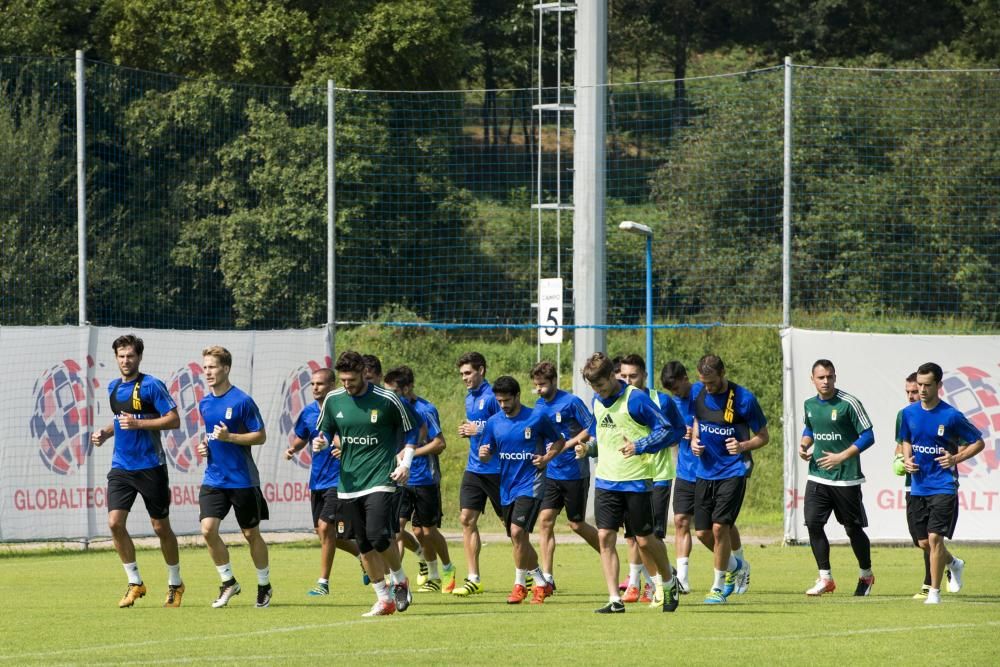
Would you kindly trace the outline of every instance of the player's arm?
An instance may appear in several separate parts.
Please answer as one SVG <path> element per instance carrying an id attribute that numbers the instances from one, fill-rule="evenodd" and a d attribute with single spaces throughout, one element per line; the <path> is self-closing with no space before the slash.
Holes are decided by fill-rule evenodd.
<path id="1" fill-rule="evenodd" d="M 869 448 L 874 442 L 874 436 L 873 429 L 870 428 L 860 434 L 856 441 L 840 452 L 826 452 L 817 462 L 819 467 L 826 470 L 830 470 L 838 466 L 849 459 L 859 455 L 863 451 Z"/>
<path id="2" fill-rule="evenodd" d="M 306 440 L 296 435 L 285 453 L 285 459 L 290 460 L 308 444 Z"/>
<path id="3" fill-rule="evenodd" d="M 492 458 L 495 440 L 491 423 L 489 419 L 483 429 L 483 434 L 477 454 L 480 461 L 486 463 Z"/>
<path id="4" fill-rule="evenodd" d="M 176 408 L 174 408 L 155 418 L 147 419 L 140 419 L 128 413 L 124 413 L 118 418 L 119 426 L 124 430 L 170 430 L 179 428 L 180 424 L 179 414 Z"/>
<path id="5" fill-rule="evenodd" d="M 226 425 L 222 423 L 216 425 L 213 432 L 216 439 L 241 446 L 257 446 L 266 443 L 266 432 L 258 408 L 250 398 L 239 404 L 239 410 L 242 418 L 239 422 L 244 430 L 236 433 L 230 432 Z"/>
<path id="6" fill-rule="evenodd" d="M 591 419 L 589 424 L 580 432 L 588 434 L 586 438 L 581 440 L 574 445 L 575 455 L 577 459 L 582 459 L 588 457 L 597 458 L 596 421 L 597 420 Z M 579 433 L 577 437 L 581 437 Z"/>
<path id="7" fill-rule="evenodd" d="M 414 457 L 419 456 L 436 455 L 442 453 L 446 448 L 446 442 L 435 412 L 429 411 L 424 417 L 427 441 L 422 445 L 418 446 L 414 453 Z"/>
<path id="8" fill-rule="evenodd" d="M 699 420 L 695 417 L 692 421 L 690 444 L 691 451 L 694 455 L 699 456 L 704 452 L 705 448 L 700 441 L 700 427 Z"/>
<path id="9" fill-rule="evenodd" d="M 727 452 L 732 455 L 739 454 L 761 448 L 769 443 L 769 433 L 766 425 L 767 421 L 755 397 L 747 391 L 745 395 L 745 403 L 740 411 L 746 416 L 747 424 L 754 435 L 746 441 L 738 441 L 734 438 L 727 439 L 726 444 Z"/>
<path id="10" fill-rule="evenodd" d="M 687 434 L 687 427 L 684 419 L 679 409 L 671 397 L 666 394 L 660 393 L 661 404 L 664 406 L 662 411 L 664 415 L 671 427 L 671 436 L 667 446 L 677 446 L 684 439 Z"/>
<path id="11" fill-rule="evenodd" d="M 543 469 L 548 463 L 562 452 L 567 447 L 567 442 L 561 433 L 553 424 L 549 418 L 545 415 L 539 422 L 540 435 L 549 443 L 544 454 L 533 457 L 532 462 L 536 468 Z"/>
<path id="12" fill-rule="evenodd" d="M 650 428 L 650 433 L 646 436 L 640 438 L 633 443 L 625 437 L 623 446 L 619 451 L 627 457 L 634 455 L 655 453 L 667 447 L 674 437 L 674 430 L 661 411 L 645 393 L 634 390 L 629 397 L 628 407 L 629 415 L 638 423 Z"/>
<path id="13" fill-rule="evenodd" d="M 100 429 L 98 429 L 91 434 L 91 443 L 95 446 L 99 447 L 108 440 L 114 437 L 115 432 L 114 429 L 114 422 L 105 427 Z"/>
<path id="14" fill-rule="evenodd" d="M 809 461 L 812 457 L 812 448 L 814 443 L 813 432 L 807 425 L 804 429 L 800 440 L 799 451 L 799 455 L 802 460 Z"/>
<path id="15" fill-rule="evenodd" d="M 954 424 L 954 428 L 961 442 L 967 443 L 959 446 L 957 451 L 954 455 L 946 452 L 936 459 L 943 469 L 950 468 L 978 454 L 984 449 L 985 445 L 978 429 L 970 423 L 964 415 L 959 414 Z"/>

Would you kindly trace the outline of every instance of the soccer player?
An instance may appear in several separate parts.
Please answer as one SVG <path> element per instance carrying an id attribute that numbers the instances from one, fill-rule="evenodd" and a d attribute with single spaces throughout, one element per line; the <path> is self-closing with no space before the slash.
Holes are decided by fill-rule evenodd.
<path id="1" fill-rule="evenodd" d="M 745 493 L 747 477 L 752 467 L 751 451 L 767 445 L 769 438 L 765 417 L 755 396 L 748 390 L 728 380 L 722 358 L 708 353 L 700 359 L 697 366 L 700 381 L 691 388 L 689 411 L 694 415 L 690 450 L 698 457 L 695 492 L 695 527 L 701 541 L 713 540 L 714 579 L 712 589 L 703 601 L 707 604 L 723 604 L 733 592 L 743 593 L 749 585 L 750 566 L 746 559 L 733 555 L 732 528 L 738 517 Z"/>
<path id="2" fill-rule="evenodd" d="M 139 371 L 145 344 L 142 339 L 130 334 L 116 338 L 112 344 L 121 377 L 112 381 L 108 387 L 111 409 L 116 417 L 112 424 L 93 433 L 91 437 L 92 444 L 99 447 L 111 437 L 115 438 L 111 469 L 108 474 L 107 504 L 109 513 L 108 520 L 114 546 L 123 564 L 128 580 L 126 592 L 119 602 L 119 608 L 131 607 L 147 590 L 138 568 L 133 540 L 127 530 L 127 519 L 137 495 L 142 496 L 168 570 L 168 590 L 164 607 L 179 607 L 185 590 L 180 574 L 178 542 L 169 522 L 170 491 L 167 467 L 159 431 L 179 428 L 180 421 L 176 405 L 162 381 Z"/>
<path id="3" fill-rule="evenodd" d="M 508 604 L 520 604 L 527 596 L 527 575 L 530 570 L 535 582 L 531 604 L 542 604 L 554 589 L 538 568 L 538 556 L 529 539 L 540 509 L 546 481 L 545 469 L 548 463 L 564 449 L 566 442 L 549 418 L 547 410 L 530 408 L 521 404 L 519 383 L 511 376 L 501 376 L 496 381 L 493 390 L 501 411 L 488 419 L 480 440 L 479 459 L 485 463 L 495 456 L 500 462 L 500 488 L 506 531 L 511 540 L 515 567 L 515 583 L 507 600 Z M 551 443 L 547 450 L 546 443 Z"/>
<path id="4" fill-rule="evenodd" d="M 950 572 L 949 592 L 961 591 L 964 562 L 953 557 L 944 546 L 944 539 L 952 537 L 958 516 L 958 464 L 973 457 L 984 449 L 985 445 L 979 431 L 959 410 L 940 400 L 939 393 L 943 372 L 940 366 L 928 361 L 917 369 L 917 382 L 920 401 L 904 408 L 900 429 L 906 470 L 911 473 L 911 495 L 907 510 L 908 525 L 912 535 L 918 537 L 920 547 L 930 553 L 931 586 L 924 604 L 940 604 L 940 584 L 946 564 Z"/>
<path id="5" fill-rule="evenodd" d="M 554 535 L 555 519 L 564 506 L 570 528 L 599 553 L 600 549 L 596 528 L 585 521 L 585 516 L 590 483 L 590 465 L 588 459 L 576 459 L 575 446 L 590 439 L 589 430 L 593 417 L 581 399 L 571 393 L 558 389 L 557 370 L 553 364 L 543 360 L 532 368 L 531 377 L 537 396 L 536 409 L 545 409 L 566 442 L 565 448 L 549 462 L 545 472 L 546 481 L 539 517 L 539 546 L 541 553 L 542 571 L 546 581 L 555 589 L 553 561 L 556 543 Z"/>
<path id="6" fill-rule="evenodd" d="M 314 527 L 320 540 L 321 550 L 320 575 L 315 586 L 307 594 L 311 596 L 329 595 L 329 578 L 336 549 L 338 548 L 351 554 L 360 560 L 360 553 L 355 542 L 342 536 L 350 534 L 337 495 L 337 488 L 339 481 L 340 461 L 332 456 L 331 448 L 322 448 L 312 454 L 309 486 Z M 333 388 L 334 374 L 330 368 L 321 368 L 311 374 L 311 390 L 314 401 L 302 410 L 294 426 L 295 438 L 285 453 L 286 460 L 291 460 L 304 447 L 312 444 L 319 434 L 317 427 L 321 403 Z M 338 537 L 338 520 L 344 527 Z"/>
<path id="7" fill-rule="evenodd" d="M 602 614 L 624 613 L 625 607 L 621 599 L 617 581 L 619 562 L 616 547 L 618 529 L 624 524 L 635 536 L 644 562 L 655 567 L 653 606 L 662 606 L 664 612 L 673 612 L 678 606 L 678 589 L 671 571 L 664 543 L 654 535 L 652 499 L 652 483 L 647 462 L 642 459 L 641 454 L 657 452 L 679 438 L 658 408 L 646 394 L 616 378 L 611 360 L 600 351 L 590 357 L 582 370 L 583 376 L 595 393 L 593 404 L 594 421 L 590 427 L 591 435 L 597 439 L 575 447 L 577 457 L 598 456 L 595 474 L 595 509 L 601 559 L 610 602 L 595 611 Z"/>
<path id="8" fill-rule="evenodd" d="M 255 566 L 258 580 L 256 606 L 262 608 L 269 607 L 273 593 L 269 577 L 268 548 L 260 533 L 260 522 L 269 518 L 269 510 L 260 488 L 260 479 L 251 448 L 266 443 L 266 431 L 258 407 L 250 396 L 232 384 L 229 379 L 232 363 L 231 353 L 220 345 L 203 349 L 203 369 L 209 392 L 199 403 L 199 410 L 207 433 L 198 446 L 198 452 L 207 462 L 199 497 L 201 531 L 222 582 L 218 598 L 211 604 L 215 608 L 223 607 L 242 590 L 234 575 L 228 549 L 218 532 L 222 521 L 233 508 L 239 526 L 249 546 L 251 558 Z"/>
<path id="9" fill-rule="evenodd" d="M 406 611 L 412 600 L 408 580 L 402 566 L 399 552 L 393 540 L 398 527 L 393 514 L 392 497 L 396 486 L 406 483 L 412 462 L 417 432 L 417 423 L 413 414 L 393 392 L 370 383 L 365 377 L 365 365 L 361 354 L 345 350 L 334 364 L 342 386 L 328 394 L 321 409 L 318 427 L 319 433 L 313 447 L 326 447 L 332 442 L 339 444 L 341 468 L 338 496 L 352 529 L 377 598 L 372 608 L 364 616 L 381 616 Z M 398 465 L 396 456 L 400 442 L 406 442 Z M 388 566 L 392 590 L 385 583 L 384 576 Z"/>
<path id="10" fill-rule="evenodd" d="M 689 575 L 689 559 L 692 548 L 691 523 L 694 513 L 694 504 L 697 458 L 690 450 L 691 427 L 693 423 L 693 417 L 690 412 L 689 398 L 692 385 L 685 367 L 680 361 L 673 360 L 666 363 L 660 374 L 661 386 L 669 392 L 685 423 L 685 436 L 678 445 L 673 497 L 673 502 L 675 537 L 675 551 L 678 585 L 681 593 L 686 594 L 690 592 Z"/>
<path id="11" fill-rule="evenodd" d="M 468 574 L 463 584 L 454 589 L 453 594 L 460 597 L 483 593 L 479 570 L 479 556 L 481 548 L 481 540 L 478 528 L 478 520 L 489 500 L 496 514 L 502 518 L 499 483 L 499 459 L 493 458 L 486 462 L 480 461 L 479 454 L 482 433 L 487 420 L 501 410 L 486 376 L 486 361 L 482 354 L 473 351 L 461 355 L 456 364 L 463 382 L 468 390 L 465 399 L 466 420 L 458 426 L 459 437 L 470 439 L 469 455 L 460 490 L 460 519 L 463 531 L 463 544 L 468 570 Z"/>
<path id="12" fill-rule="evenodd" d="M 871 567 L 871 549 L 870 540 L 864 530 L 868 523 L 863 503 L 861 485 L 865 482 L 859 456 L 875 442 L 872 423 L 862 404 L 856 397 L 836 387 L 836 373 L 833 363 L 827 359 L 819 359 L 813 365 L 810 378 L 818 394 L 804 401 L 805 422 L 799 450 L 799 456 L 810 464 L 805 494 L 804 513 L 812 550 L 820 574 L 814 585 L 805 592 L 811 597 L 833 592 L 836 588 L 830 566 L 830 545 L 824 528 L 832 512 L 845 529 L 859 566 L 859 577 L 854 596 L 869 596 L 875 580 Z"/>
<path id="13" fill-rule="evenodd" d="M 668 447 L 644 457 L 650 467 L 650 475 L 653 480 L 652 498 L 653 502 L 654 530 L 656 537 L 662 540 L 666 538 L 666 520 L 669 508 L 671 489 L 674 477 L 673 451 L 669 448 L 678 442 L 670 442 Z M 648 376 L 644 359 L 638 354 L 629 354 L 622 357 L 620 365 L 620 376 L 623 381 L 648 395 L 660 410 L 678 436 L 685 433 L 686 427 L 683 417 L 670 397 L 651 390 L 646 386 Z M 626 538 L 629 556 L 629 579 L 622 599 L 624 603 L 641 602 L 652 602 L 648 592 L 652 586 L 648 582 L 640 598 L 640 573 L 651 581 L 649 570 L 643 565 L 635 538 L 626 530 Z"/>
<path id="14" fill-rule="evenodd" d="M 456 571 L 451 560 L 446 540 L 440 531 L 442 513 L 439 455 L 446 449 L 446 442 L 440 427 L 440 418 L 436 407 L 425 399 L 416 395 L 414 387 L 414 375 L 411 368 L 404 365 L 391 370 L 385 377 L 385 386 L 406 402 L 422 423 L 418 443 L 415 452 L 407 484 L 403 489 L 403 495 L 399 515 L 399 530 L 404 533 L 406 523 L 412 520 L 414 535 L 419 542 L 427 571 L 416 592 L 438 592 L 449 594 L 454 590 Z M 440 556 L 442 571 L 437 567 Z"/>

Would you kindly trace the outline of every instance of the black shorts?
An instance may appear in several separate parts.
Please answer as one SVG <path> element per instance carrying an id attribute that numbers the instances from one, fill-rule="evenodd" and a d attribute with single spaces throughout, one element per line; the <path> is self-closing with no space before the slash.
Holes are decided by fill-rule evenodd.
<path id="1" fill-rule="evenodd" d="M 394 540 L 398 527 L 398 521 L 393 513 L 393 492 L 377 492 L 351 499 L 341 499 L 342 507 L 346 521 L 351 525 L 351 535 L 358 544 L 361 553 L 368 553 L 380 546 L 386 545 L 380 549 L 395 548 Z"/>
<path id="2" fill-rule="evenodd" d="M 653 511 L 654 533 L 661 539 L 665 538 L 667 527 L 667 519 L 670 502 L 672 484 L 669 481 L 666 485 L 660 486 L 654 485 L 652 492 L 652 503 Z"/>
<path id="3" fill-rule="evenodd" d="M 511 534 L 511 526 L 515 524 L 528 533 L 532 533 L 541 505 L 541 499 L 529 497 L 516 497 L 513 503 L 503 506 L 503 518 L 508 538 Z"/>
<path id="4" fill-rule="evenodd" d="M 256 527 L 263 521 L 269 519 L 269 511 L 268 506 L 259 487 L 231 489 L 227 488 L 220 488 L 203 485 L 200 491 L 199 501 L 200 507 L 200 519 L 211 518 L 223 519 L 227 516 L 229 509 L 233 508 L 238 524 L 242 530 Z"/>
<path id="5" fill-rule="evenodd" d="M 675 515 L 682 515 L 693 516 L 695 509 L 695 492 L 696 484 L 680 478 L 675 478 L 673 486 L 673 511 Z"/>
<path id="6" fill-rule="evenodd" d="M 804 516 L 806 525 L 814 524 L 825 525 L 832 512 L 839 523 L 845 526 L 851 525 L 868 526 L 868 522 L 863 503 L 861 485 L 849 486 L 837 486 L 824 484 L 813 480 L 808 480 L 805 491 L 804 500 Z"/>
<path id="7" fill-rule="evenodd" d="M 652 501 L 652 492 L 627 492 L 602 489 L 595 489 L 595 517 L 597 528 L 616 531 L 624 524 L 627 535 L 645 536 L 654 533 Z"/>
<path id="8" fill-rule="evenodd" d="M 109 512 L 118 510 L 131 511 L 137 494 L 142 496 L 147 511 L 151 519 L 163 519 L 168 517 L 171 497 L 167 467 L 165 464 L 157 467 L 133 471 L 113 468 L 108 472 L 107 505 Z"/>
<path id="9" fill-rule="evenodd" d="M 582 522 L 585 517 L 590 484 L 590 477 L 577 480 L 561 480 L 547 479 L 541 506 L 541 510 L 556 510 L 557 515 L 565 506 L 567 520 L 574 522 Z"/>
<path id="10" fill-rule="evenodd" d="M 320 521 L 330 524 L 335 523 L 342 512 L 339 501 L 336 487 L 331 487 L 326 489 L 311 491 L 310 496 L 311 500 L 312 514 L 314 527 L 318 526 Z"/>
<path id="11" fill-rule="evenodd" d="M 481 513 L 485 511 L 487 498 L 491 504 L 496 514 L 502 518 L 502 508 L 500 502 L 499 474 L 486 474 L 474 473 L 466 470 L 463 477 L 460 492 L 460 509 L 471 509 Z"/>
<path id="12" fill-rule="evenodd" d="M 919 547 L 919 541 L 925 538 L 921 538 L 914 534 L 912 524 L 909 517 L 911 498 L 911 494 L 909 490 L 905 491 L 905 498 L 908 528 L 914 546 Z M 907 484 L 907 489 L 910 488 Z"/>
<path id="13" fill-rule="evenodd" d="M 695 486 L 695 504 L 694 521 L 696 530 L 700 531 L 712 529 L 713 524 L 731 525 L 735 524 L 741 509 L 746 487 L 746 478 L 741 476 L 718 480 L 697 479 Z"/>
<path id="14" fill-rule="evenodd" d="M 412 521 L 414 527 L 440 528 L 443 512 L 440 488 L 438 484 L 404 487 L 399 516 L 400 520 Z"/>
<path id="15" fill-rule="evenodd" d="M 916 496 L 912 495 L 907 506 L 907 522 L 912 537 L 916 540 L 925 540 L 931 532 L 952 539 L 959 513 L 959 504 L 957 494 L 938 494 L 927 496 Z"/>
<path id="16" fill-rule="evenodd" d="M 404 488 L 397 486 L 391 496 L 391 503 L 390 512 L 395 532 L 399 533 L 399 523 L 404 497 Z"/>

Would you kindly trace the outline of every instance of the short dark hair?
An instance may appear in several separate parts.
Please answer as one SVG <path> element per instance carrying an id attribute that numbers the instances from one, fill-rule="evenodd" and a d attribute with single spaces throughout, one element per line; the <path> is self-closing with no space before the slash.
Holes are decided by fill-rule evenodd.
<path id="1" fill-rule="evenodd" d="M 113 341 L 112 345 L 113 351 L 117 354 L 118 349 L 121 347 L 132 347 L 135 351 L 137 355 L 141 357 L 143 355 L 144 347 L 143 340 L 133 334 L 129 334 L 120 336 Z"/>
<path id="2" fill-rule="evenodd" d="M 835 373 L 835 368 L 831 360 L 821 358 L 815 361 L 811 368 L 811 372 L 814 372 L 817 367 L 821 367 L 831 372 Z"/>
<path id="3" fill-rule="evenodd" d="M 617 355 L 610 360 L 613 367 L 613 372 L 616 376 L 620 372 L 620 368 L 622 361 L 622 355 Z"/>
<path id="4" fill-rule="evenodd" d="M 477 351 L 471 351 L 463 354 L 458 358 L 456 366 L 459 368 L 467 364 L 471 365 L 475 368 L 482 368 L 484 372 L 487 366 L 485 357 Z"/>
<path id="5" fill-rule="evenodd" d="M 493 384 L 493 391 L 494 395 L 503 395 L 512 396 L 520 394 L 520 386 L 516 379 L 510 376 L 499 376 Z"/>
<path id="6" fill-rule="evenodd" d="M 919 366 L 916 372 L 918 375 L 925 374 L 933 374 L 935 383 L 940 383 L 943 376 L 943 371 L 940 365 L 933 362 L 925 362 Z"/>
<path id="7" fill-rule="evenodd" d="M 620 365 L 628 365 L 638 367 L 643 372 L 647 371 L 644 359 L 640 355 L 632 353 L 634 354 L 628 354 L 621 358 Z"/>
<path id="8" fill-rule="evenodd" d="M 906 377 L 905 382 L 908 383 L 914 383 L 916 382 L 917 374 L 916 372 L 912 372 Z"/>
<path id="9" fill-rule="evenodd" d="M 554 365 L 548 361 L 541 361 L 532 368 L 530 375 L 533 378 L 542 378 L 554 382 L 557 377 L 557 371 Z"/>
<path id="10" fill-rule="evenodd" d="M 412 369 L 408 366 L 402 365 L 392 369 L 385 375 L 384 379 L 385 383 L 395 385 L 399 387 L 411 387 L 414 383 L 414 375 Z"/>
<path id="11" fill-rule="evenodd" d="M 320 368 L 313 371 L 312 375 L 321 374 L 326 377 L 326 381 L 332 383 L 334 380 L 334 372 L 332 369 L 323 367 L 325 368 Z"/>
<path id="12" fill-rule="evenodd" d="M 688 376 L 685 366 L 678 360 L 673 360 L 666 363 L 662 368 L 660 376 L 661 385 L 669 390 L 674 384 L 677 381 Z"/>
<path id="13" fill-rule="evenodd" d="M 352 350 L 346 350 L 340 354 L 334 367 L 337 372 L 352 372 L 363 373 L 365 369 L 365 361 L 361 354 Z"/>
<path id="14" fill-rule="evenodd" d="M 597 352 L 592 355 L 588 359 L 581 371 L 582 375 L 589 384 L 601 378 L 610 378 L 616 372 L 613 366 L 613 362 L 603 352 Z"/>
<path id="15" fill-rule="evenodd" d="M 697 369 L 699 373 L 703 374 L 707 372 L 714 372 L 721 375 L 725 372 L 725 365 L 721 358 L 717 355 L 711 354 L 706 354 L 700 358 L 697 365 Z"/>
<path id="16" fill-rule="evenodd" d="M 364 362 L 365 369 L 373 372 L 378 375 L 382 376 L 382 366 L 378 357 L 371 354 L 363 354 L 362 358 Z"/>

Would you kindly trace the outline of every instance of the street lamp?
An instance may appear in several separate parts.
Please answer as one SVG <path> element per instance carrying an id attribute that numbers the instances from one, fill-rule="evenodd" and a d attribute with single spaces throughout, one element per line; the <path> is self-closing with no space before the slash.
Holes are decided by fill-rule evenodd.
<path id="1" fill-rule="evenodd" d="M 652 277 L 652 244 L 653 230 L 647 225 L 631 221 L 624 221 L 619 224 L 619 229 L 626 232 L 644 236 L 646 240 L 646 366 L 651 375 L 654 367 L 653 350 L 653 300 Z"/>

